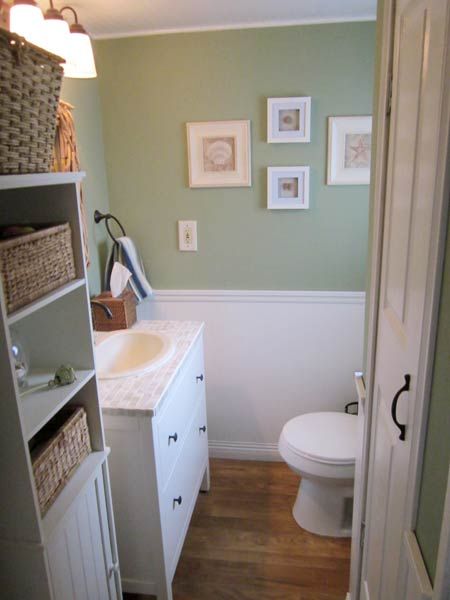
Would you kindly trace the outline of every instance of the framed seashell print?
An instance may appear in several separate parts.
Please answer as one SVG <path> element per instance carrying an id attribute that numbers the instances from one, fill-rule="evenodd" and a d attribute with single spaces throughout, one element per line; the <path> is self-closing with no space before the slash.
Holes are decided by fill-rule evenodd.
<path id="1" fill-rule="evenodd" d="M 191 122 L 187 124 L 187 135 L 189 182 L 189 187 L 251 187 L 251 166 L 250 121 L 246 120 L 229 121 Z"/>
<path id="2" fill-rule="evenodd" d="M 267 139 L 268 143 L 306 143 L 310 142 L 310 126 L 311 104 L 311 97 L 286 97 L 282 98 L 268 98 L 267 105 Z"/>
<path id="3" fill-rule="evenodd" d="M 372 116 L 346 116 L 344 117 L 328 117 L 328 154 L 327 185 L 366 185 L 370 183 L 371 142 Z"/>
<path id="4" fill-rule="evenodd" d="M 267 172 L 267 186 L 268 198 L 267 209 L 309 209 L 309 166 L 289 166 L 287 167 L 268 167 Z"/>

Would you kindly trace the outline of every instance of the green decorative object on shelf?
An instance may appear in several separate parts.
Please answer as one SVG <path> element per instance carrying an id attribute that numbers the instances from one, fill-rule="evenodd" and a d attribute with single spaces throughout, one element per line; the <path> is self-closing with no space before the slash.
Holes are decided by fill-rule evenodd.
<path id="1" fill-rule="evenodd" d="M 75 371 L 72 366 L 68 365 L 61 365 L 56 371 L 54 379 L 49 381 L 48 384 L 49 388 L 62 386 L 71 384 L 76 381 L 76 376 Z"/>
<path id="2" fill-rule="evenodd" d="M 70 365 L 62 365 L 56 370 L 54 378 L 50 380 L 46 383 L 31 387 L 27 389 L 20 394 L 20 398 L 24 396 L 42 389 L 49 388 L 51 389 L 71 384 L 75 382 L 77 378 L 74 368 Z"/>

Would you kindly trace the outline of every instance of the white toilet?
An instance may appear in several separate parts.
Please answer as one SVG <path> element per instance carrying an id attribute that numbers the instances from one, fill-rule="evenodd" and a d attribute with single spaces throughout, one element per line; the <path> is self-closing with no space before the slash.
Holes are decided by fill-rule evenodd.
<path id="1" fill-rule="evenodd" d="M 307 531 L 324 536 L 343 537 L 351 536 L 354 473 L 357 442 L 357 416 L 338 412 L 319 412 L 301 415 L 290 420 L 284 426 L 279 439 L 279 450 L 282 457 L 293 471 L 302 477 L 293 511 L 293 515 L 298 524 Z"/>

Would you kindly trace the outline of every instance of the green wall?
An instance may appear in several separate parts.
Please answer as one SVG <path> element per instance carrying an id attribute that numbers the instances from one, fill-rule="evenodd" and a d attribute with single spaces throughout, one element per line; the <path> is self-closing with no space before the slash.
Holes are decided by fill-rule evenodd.
<path id="1" fill-rule="evenodd" d="M 91 294 L 97 294 L 101 288 L 102 272 L 106 247 L 106 233 L 103 225 L 95 225 L 92 214 L 97 207 L 101 212 L 109 211 L 107 184 L 104 157 L 101 111 L 97 79 L 91 80 L 64 79 L 61 98 L 74 106 L 74 116 L 78 146 L 80 154 L 81 166 L 87 173 L 86 178 L 83 183 L 83 192 L 87 208 L 88 231 L 91 265 L 88 270 L 89 286 Z"/>
<path id="2" fill-rule="evenodd" d="M 152 36 L 95 42 L 99 76 L 111 211 L 125 224 L 128 233 L 136 239 L 154 287 L 162 289 L 269 289 L 364 290 L 365 282 L 368 218 L 368 186 L 326 186 L 326 120 L 329 115 L 371 114 L 375 23 L 337 24 Z M 185 122 L 229 119 L 251 119 L 253 180 L 252 188 L 218 189 L 192 189 L 188 188 Z M 266 101 L 268 97 L 312 95 L 312 141 L 308 144 L 266 144 Z M 310 211 L 267 211 L 266 206 L 266 166 L 311 165 Z M 177 248 L 177 222 L 180 218 L 198 220 L 199 252 L 181 254 Z"/>
<path id="3" fill-rule="evenodd" d="M 446 253 L 438 325 L 438 330 L 428 424 L 416 533 L 427 568 L 432 580 L 435 576 L 437 556 L 450 461 L 450 277 L 450 231 L 448 227 Z"/>

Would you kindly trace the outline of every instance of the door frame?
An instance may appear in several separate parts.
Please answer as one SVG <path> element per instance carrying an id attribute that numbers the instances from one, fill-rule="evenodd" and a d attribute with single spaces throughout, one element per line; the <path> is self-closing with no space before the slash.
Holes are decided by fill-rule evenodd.
<path id="1" fill-rule="evenodd" d="M 432 229 L 436 232 L 430 251 L 425 309 L 420 353 L 422 366 L 417 377 L 417 405 L 414 417 L 411 444 L 411 459 L 408 477 L 406 520 L 409 538 L 415 539 L 414 530 L 417 514 L 433 367 L 445 247 L 450 186 L 450 167 L 448 163 L 450 156 L 450 9 L 447 10 L 446 29 L 447 50 L 444 60 L 445 76 L 443 80 L 441 120 L 437 171 Z M 370 281 L 367 299 L 366 382 L 366 417 L 365 434 L 367 441 L 364 448 L 362 481 L 360 487 L 362 509 L 361 522 L 365 523 L 367 512 L 370 508 L 370 500 L 367 496 L 369 459 L 373 432 L 373 399 L 379 301 L 388 150 L 390 121 L 388 116 L 391 92 L 391 77 L 394 55 L 395 0 L 385 0 L 379 3 L 377 19 L 377 46 L 379 50 L 376 68 L 379 84 L 379 88 L 374 104 L 374 145 L 371 186 L 371 217 L 372 251 L 370 267 Z M 450 491 L 447 492 L 438 555 L 438 563 L 433 591 L 427 577 L 420 551 L 413 554 L 413 558 L 422 562 L 416 574 L 423 577 L 420 582 L 422 597 L 434 600 L 445 600 L 444 595 L 450 581 Z M 361 547 L 360 531 L 356 531 L 352 540 L 352 567 L 350 590 L 352 600 L 359 600 L 363 551 Z M 353 552 L 353 547 L 360 549 Z M 448 490 L 450 486 L 449 474 Z"/>

